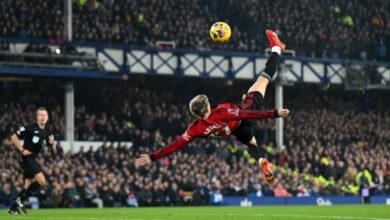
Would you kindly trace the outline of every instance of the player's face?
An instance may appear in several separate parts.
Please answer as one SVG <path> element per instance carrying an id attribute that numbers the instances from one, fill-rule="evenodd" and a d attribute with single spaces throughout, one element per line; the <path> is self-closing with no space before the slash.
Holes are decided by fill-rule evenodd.
<path id="1" fill-rule="evenodd" d="M 43 125 L 47 123 L 48 119 L 48 115 L 47 111 L 43 110 L 41 110 L 37 112 L 37 120 L 39 124 Z"/>

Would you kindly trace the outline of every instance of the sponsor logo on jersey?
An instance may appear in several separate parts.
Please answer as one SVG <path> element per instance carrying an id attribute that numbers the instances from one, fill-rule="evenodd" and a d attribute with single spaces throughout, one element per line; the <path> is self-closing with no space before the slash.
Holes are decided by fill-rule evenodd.
<path id="1" fill-rule="evenodd" d="M 39 133 L 39 131 L 34 131 L 34 133 Z"/>
<path id="2" fill-rule="evenodd" d="M 209 137 L 220 136 L 226 136 L 221 133 L 225 131 L 225 134 L 228 135 L 232 132 L 231 131 L 229 127 L 230 126 L 225 126 L 225 127 L 215 132 L 210 134 Z"/>

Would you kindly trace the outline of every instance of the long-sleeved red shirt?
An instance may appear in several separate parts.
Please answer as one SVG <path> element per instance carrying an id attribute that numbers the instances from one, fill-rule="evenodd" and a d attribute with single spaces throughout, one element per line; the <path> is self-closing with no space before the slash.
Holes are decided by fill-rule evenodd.
<path id="1" fill-rule="evenodd" d="M 187 144 L 191 142 L 198 137 L 219 136 L 224 137 L 230 134 L 236 130 L 239 125 L 240 120 L 252 119 L 273 118 L 277 117 L 277 110 L 274 109 L 270 110 L 244 110 L 239 108 L 236 104 L 230 103 L 225 103 L 218 106 L 218 107 L 212 110 L 210 116 L 206 119 L 196 119 L 191 123 L 183 134 L 177 137 L 174 141 L 162 148 L 154 152 L 150 155 L 152 160 L 157 160 L 179 150 Z"/>

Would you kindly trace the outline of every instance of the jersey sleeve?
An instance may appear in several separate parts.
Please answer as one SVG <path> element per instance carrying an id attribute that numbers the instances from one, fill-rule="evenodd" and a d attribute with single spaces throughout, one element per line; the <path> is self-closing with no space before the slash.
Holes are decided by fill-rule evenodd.
<path id="1" fill-rule="evenodd" d="M 153 152 L 150 156 L 153 161 L 157 160 L 168 155 L 181 149 L 186 145 L 193 141 L 198 136 L 197 134 L 197 130 L 195 126 L 191 126 L 186 129 L 188 130 L 181 135 L 176 137 L 176 139 L 164 147 L 158 150 Z"/>
<path id="2" fill-rule="evenodd" d="M 27 134 L 31 132 L 31 130 L 30 126 L 21 126 L 15 133 L 19 139 L 23 139 L 25 138 Z"/>
<path id="3" fill-rule="evenodd" d="M 220 113 L 221 120 L 226 121 L 240 120 L 247 119 L 257 119 L 274 118 L 278 117 L 276 109 L 266 110 L 246 110 L 231 108 L 225 108 L 220 110 L 219 111 L 219 115 Z"/>

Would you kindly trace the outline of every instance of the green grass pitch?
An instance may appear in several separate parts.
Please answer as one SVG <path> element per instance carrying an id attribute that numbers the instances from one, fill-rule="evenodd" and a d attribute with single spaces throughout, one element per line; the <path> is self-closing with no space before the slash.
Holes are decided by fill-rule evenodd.
<path id="1" fill-rule="evenodd" d="M 30 210 L 28 215 L 10 215 L 4 210 L 0 210 L 0 220 L 5 219 L 9 220 L 13 219 L 18 220 L 255 220 L 298 220 L 296 219 L 308 220 L 390 220 L 390 206 L 380 205 L 357 205 L 355 206 L 284 206 L 240 207 L 181 207 L 173 208 L 169 207 L 153 208 L 119 208 L 89 209 L 50 209 Z"/>

